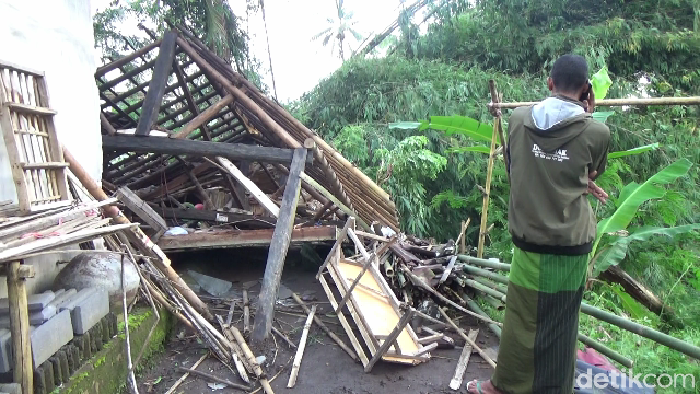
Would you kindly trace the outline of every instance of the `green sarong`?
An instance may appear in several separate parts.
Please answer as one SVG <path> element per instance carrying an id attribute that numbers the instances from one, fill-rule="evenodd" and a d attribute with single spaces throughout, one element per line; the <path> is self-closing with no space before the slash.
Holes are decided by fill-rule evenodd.
<path id="1" fill-rule="evenodd" d="M 588 255 L 572 256 L 539 254 L 523 251 L 516 247 L 513 257 L 497 365 L 491 381 L 502 392 L 510 394 L 569 394 L 573 393 L 580 306 L 585 283 Z"/>

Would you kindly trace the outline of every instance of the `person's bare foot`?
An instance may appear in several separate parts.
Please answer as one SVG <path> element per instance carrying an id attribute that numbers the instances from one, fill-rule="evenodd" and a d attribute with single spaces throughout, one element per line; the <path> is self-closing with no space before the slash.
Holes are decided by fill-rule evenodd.
<path id="1" fill-rule="evenodd" d="M 497 390 L 489 380 L 481 382 L 477 380 L 472 381 L 468 382 L 466 387 L 468 393 L 475 394 L 503 394 L 498 390 Z"/>

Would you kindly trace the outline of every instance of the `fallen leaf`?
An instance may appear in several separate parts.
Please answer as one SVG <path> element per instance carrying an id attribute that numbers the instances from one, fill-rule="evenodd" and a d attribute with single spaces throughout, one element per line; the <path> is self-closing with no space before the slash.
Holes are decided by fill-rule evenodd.
<path id="1" fill-rule="evenodd" d="M 208 383 L 208 385 L 211 389 L 213 391 L 221 390 L 225 388 L 226 386 L 226 385 L 219 383 Z"/>

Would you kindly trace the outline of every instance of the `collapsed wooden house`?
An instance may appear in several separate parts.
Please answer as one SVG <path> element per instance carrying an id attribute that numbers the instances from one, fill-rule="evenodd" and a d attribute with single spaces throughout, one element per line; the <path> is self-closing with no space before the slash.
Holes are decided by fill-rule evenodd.
<path id="1" fill-rule="evenodd" d="M 173 251 L 185 249 L 269 244 L 280 213 L 281 199 L 293 168 L 294 149 L 307 148 L 301 178 L 301 200 L 295 207 L 291 242 L 335 241 L 338 228 L 352 215 L 366 231 L 372 226 L 399 231 L 396 208 L 389 195 L 313 131 L 307 128 L 188 32 L 181 30 L 170 32 L 131 54 L 97 69 L 95 76 L 100 96 L 104 156 L 103 187 L 110 191 L 131 190 L 167 221 L 165 225 L 157 220 L 148 221 L 149 233 L 164 251 Z M 165 231 L 188 221 L 209 223 L 197 230 L 187 229 L 187 234 L 171 235 Z"/>

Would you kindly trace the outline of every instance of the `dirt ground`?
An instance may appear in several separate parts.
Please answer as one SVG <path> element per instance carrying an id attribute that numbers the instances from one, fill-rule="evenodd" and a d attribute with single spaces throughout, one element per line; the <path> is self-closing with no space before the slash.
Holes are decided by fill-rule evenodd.
<path id="1" fill-rule="evenodd" d="M 414 393 L 457 393 L 449 388 L 464 341 L 459 339 L 453 349 L 436 349 L 430 352 L 432 359 L 416 366 L 410 366 L 379 361 L 370 373 L 365 373 L 361 364 L 353 360 L 315 324 L 310 329 L 300 370 L 295 386 L 290 389 L 286 388 L 295 351 L 275 334 L 272 345 L 265 353 L 264 369 L 270 377 L 276 376 L 271 385 L 275 392 L 303 393 L 307 394 Z M 208 299 L 212 312 L 227 318 L 229 306 L 228 299 L 241 299 L 243 286 L 248 287 L 250 302 L 255 302 L 264 273 L 266 249 L 233 249 L 228 251 L 201 252 L 194 254 L 176 254 L 172 256 L 175 268 L 181 275 L 191 269 L 199 273 L 233 282 L 233 288 L 218 300 Z M 165 350 L 150 363 L 152 367 L 139 375 L 140 393 L 164 394 L 183 374 L 179 367 L 189 368 L 208 351 L 193 334 L 180 325 L 176 328 L 166 344 Z M 318 265 L 300 263 L 305 260 L 295 251 L 290 251 L 282 277 L 281 297 L 289 289 L 317 304 L 317 315 L 350 346 L 348 338 L 335 316 L 323 290 L 315 277 Z M 295 311 L 293 299 L 281 301 L 287 306 L 275 314 L 275 327 L 286 334 L 295 344 L 299 343 L 306 316 Z M 202 377 L 190 375 L 173 393 L 193 393 L 191 394 L 243 392 L 229 387 L 218 388 Z M 466 382 L 474 378 L 487 379 L 493 370 L 478 354 L 472 353 L 462 387 L 459 391 L 464 394 Z M 244 383 L 241 379 L 211 355 L 196 369 L 236 383 Z M 497 344 L 497 339 L 486 326 L 466 316 L 460 324 L 464 329 L 479 327 L 477 342 L 483 349 L 492 348 Z M 243 332 L 242 311 L 236 306 L 232 322 Z M 199 293 L 203 299 L 209 295 L 202 289 Z M 255 309 L 251 308 L 251 330 Z M 261 354 L 254 347 L 255 356 Z M 318 254 L 325 256 L 322 248 Z"/>

